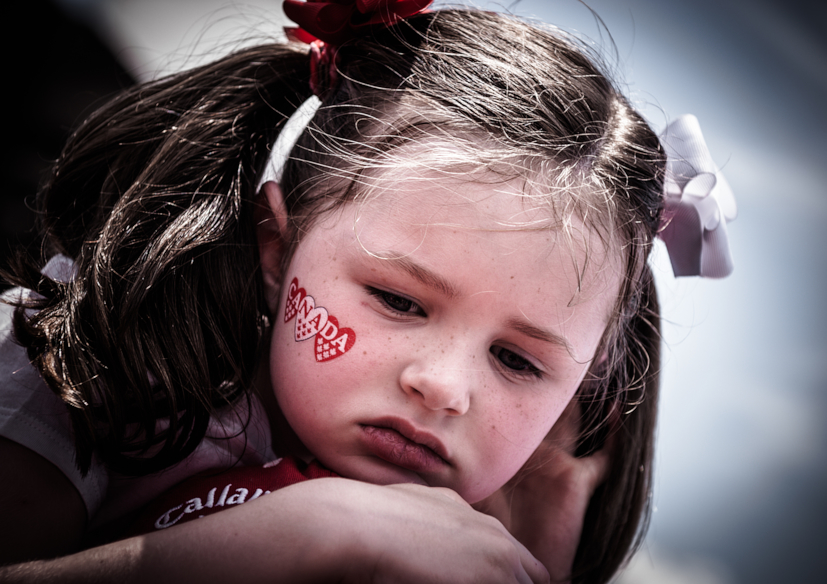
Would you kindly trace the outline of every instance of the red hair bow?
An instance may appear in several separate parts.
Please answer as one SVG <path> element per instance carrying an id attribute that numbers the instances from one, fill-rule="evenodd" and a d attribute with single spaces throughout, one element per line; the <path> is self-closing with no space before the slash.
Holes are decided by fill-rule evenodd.
<path id="1" fill-rule="evenodd" d="M 318 39 L 328 44 L 339 45 L 351 39 L 361 36 L 373 28 L 379 28 L 392 25 L 401 20 L 422 12 L 434 0 L 284 0 L 283 8 L 287 17 L 301 27 L 289 31 L 289 35 L 302 42 L 310 43 Z"/>

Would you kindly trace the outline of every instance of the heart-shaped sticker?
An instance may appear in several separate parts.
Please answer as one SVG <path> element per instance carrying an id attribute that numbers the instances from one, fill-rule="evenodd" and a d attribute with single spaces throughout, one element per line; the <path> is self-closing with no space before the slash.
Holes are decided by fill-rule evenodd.
<path id="1" fill-rule="evenodd" d="M 294 277 L 289 287 L 285 307 L 284 323 L 288 323 L 297 314 L 298 307 L 302 300 L 306 295 L 305 289 L 298 286 L 298 279 Z"/>
<path id="2" fill-rule="evenodd" d="M 347 352 L 352 347 L 355 342 L 355 332 L 350 328 L 346 327 L 340 328 L 337 319 L 333 316 L 329 316 L 327 324 L 321 329 L 316 337 L 315 352 L 317 362 L 322 362 L 331 360 Z"/>
<path id="3" fill-rule="evenodd" d="M 306 294 L 299 304 L 297 311 L 297 318 L 295 328 L 295 341 L 302 341 L 312 337 L 325 327 L 328 322 L 328 312 L 326 308 L 320 306 L 316 307 L 315 302 L 312 296 Z"/>

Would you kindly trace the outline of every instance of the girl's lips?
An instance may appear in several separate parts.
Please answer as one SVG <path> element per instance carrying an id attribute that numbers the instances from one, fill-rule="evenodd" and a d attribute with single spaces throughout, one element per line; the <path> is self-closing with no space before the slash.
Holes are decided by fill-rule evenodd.
<path id="1" fill-rule="evenodd" d="M 379 420 L 362 425 L 362 435 L 364 444 L 373 455 L 392 464 L 417 473 L 434 472 L 442 469 L 449 464 L 447 460 L 447 452 L 443 444 L 435 437 L 427 433 L 419 431 L 405 420 L 395 419 L 389 419 Z"/>

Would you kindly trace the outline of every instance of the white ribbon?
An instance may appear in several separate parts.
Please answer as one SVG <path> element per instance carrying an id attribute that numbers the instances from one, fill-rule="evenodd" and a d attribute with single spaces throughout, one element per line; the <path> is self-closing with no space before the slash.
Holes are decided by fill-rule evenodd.
<path id="1" fill-rule="evenodd" d="M 666 245 L 675 276 L 698 276 L 710 278 L 724 278 L 732 272 L 733 266 L 727 235 L 726 224 L 735 219 L 737 212 L 735 198 L 725 178 L 714 162 L 703 138 L 697 118 L 691 115 L 684 115 L 670 124 L 660 138 L 667 155 L 667 164 L 664 188 L 665 206 L 659 235 Z"/>
<path id="2" fill-rule="evenodd" d="M 265 182 L 272 180 L 279 183 L 286 163 L 293 148 L 321 105 L 319 98 L 313 95 L 300 105 L 285 123 L 271 149 L 270 157 L 257 186 L 257 192 Z"/>

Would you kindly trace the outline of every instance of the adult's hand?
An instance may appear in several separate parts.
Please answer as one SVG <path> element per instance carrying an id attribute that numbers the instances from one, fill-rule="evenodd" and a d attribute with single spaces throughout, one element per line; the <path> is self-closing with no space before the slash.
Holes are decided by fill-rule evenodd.
<path id="1" fill-rule="evenodd" d="M 570 578 L 588 504 L 597 487 L 605 481 L 611 466 L 612 440 L 608 440 L 602 449 L 588 456 L 579 458 L 574 457 L 582 414 L 578 403 L 573 399 L 556 424 L 518 474 L 502 488 L 486 499 L 475 505 L 477 509 L 498 518 L 520 542 L 547 567 L 552 582 L 568 582 Z"/>
<path id="2" fill-rule="evenodd" d="M 460 583 L 549 582 L 548 573 L 541 563 L 495 518 L 476 511 L 451 489 L 425 487 L 411 484 L 365 489 L 361 495 L 371 497 L 369 512 L 358 518 L 361 524 L 357 531 L 368 536 L 357 544 L 354 555 L 358 560 L 346 581 L 356 583 L 368 582 L 409 583 L 433 582 Z"/>

